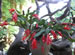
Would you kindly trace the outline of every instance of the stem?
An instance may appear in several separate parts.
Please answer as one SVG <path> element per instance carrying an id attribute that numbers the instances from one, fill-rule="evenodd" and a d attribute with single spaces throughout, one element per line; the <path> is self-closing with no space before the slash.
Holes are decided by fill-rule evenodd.
<path id="1" fill-rule="evenodd" d="M 29 30 L 32 30 L 32 16 L 30 16 L 30 23 Z"/>

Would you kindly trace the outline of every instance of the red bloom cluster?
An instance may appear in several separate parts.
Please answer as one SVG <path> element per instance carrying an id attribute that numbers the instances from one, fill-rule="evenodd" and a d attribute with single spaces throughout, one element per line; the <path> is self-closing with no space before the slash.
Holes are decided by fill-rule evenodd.
<path id="1" fill-rule="evenodd" d="M 70 30 L 71 28 L 67 25 L 63 28 L 66 30 Z"/>
<path id="2" fill-rule="evenodd" d="M 15 12 L 12 16 L 12 20 L 15 22 L 17 22 L 17 13 Z M 9 12 L 12 14 L 13 11 L 14 13 L 15 9 L 11 8 L 10 10 L 9 8 Z"/>
<path id="3" fill-rule="evenodd" d="M 23 36 L 22 40 L 24 41 L 30 34 L 31 31 L 28 29 L 27 29 L 24 34 L 26 36 Z"/>
<path id="4" fill-rule="evenodd" d="M 0 24 L 0 26 L 3 26 L 8 25 L 8 22 L 4 21 L 4 22 Z"/>

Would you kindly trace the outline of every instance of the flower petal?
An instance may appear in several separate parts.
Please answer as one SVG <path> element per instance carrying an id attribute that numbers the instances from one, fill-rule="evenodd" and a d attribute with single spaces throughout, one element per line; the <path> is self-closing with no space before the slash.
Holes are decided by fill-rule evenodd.
<path id="1" fill-rule="evenodd" d="M 52 36 L 53 34 L 54 39 L 57 39 L 57 36 L 55 32 L 53 31 L 55 30 L 51 30 Z"/>
<path id="2" fill-rule="evenodd" d="M 70 30 L 71 28 L 67 25 L 63 28 L 66 30 Z"/>
<path id="3" fill-rule="evenodd" d="M 44 35 L 43 34 L 42 41 L 44 44 L 46 41 L 46 39 Z"/>
<path id="4" fill-rule="evenodd" d="M 15 12 L 12 17 L 12 20 L 15 22 L 17 22 L 17 13 Z"/>
<path id="5" fill-rule="evenodd" d="M 39 14 L 33 14 L 32 16 L 39 20 L 40 20 L 39 16 L 37 15 Z"/>
<path id="6" fill-rule="evenodd" d="M 35 39 L 33 39 L 32 44 L 32 49 L 36 49 L 37 47 L 37 40 Z"/>
<path id="7" fill-rule="evenodd" d="M 11 8 L 10 10 L 9 8 L 9 12 L 12 14 L 13 11 L 14 13 L 15 9 Z"/>
<path id="8" fill-rule="evenodd" d="M 48 33 L 47 36 L 47 40 L 46 38 L 47 45 L 51 44 L 52 42 L 51 38 L 50 37 Z"/>

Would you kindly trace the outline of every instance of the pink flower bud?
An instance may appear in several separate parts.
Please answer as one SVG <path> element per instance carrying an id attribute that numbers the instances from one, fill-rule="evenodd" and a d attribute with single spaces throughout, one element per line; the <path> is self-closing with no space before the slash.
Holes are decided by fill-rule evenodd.
<path id="1" fill-rule="evenodd" d="M 39 20 L 40 20 L 39 16 L 37 15 L 39 14 L 33 14 L 32 16 Z"/>

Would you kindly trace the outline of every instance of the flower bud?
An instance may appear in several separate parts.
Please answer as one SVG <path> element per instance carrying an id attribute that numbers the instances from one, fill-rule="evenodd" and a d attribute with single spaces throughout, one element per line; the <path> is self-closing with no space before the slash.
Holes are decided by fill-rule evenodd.
<path id="1" fill-rule="evenodd" d="M 36 49 L 37 47 L 37 40 L 35 39 L 33 39 L 32 44 L 32 49 Z"/>
<path id="2" fill-rule="evenodd" d="M 57 39 L 57 37 L 56 33 L 52 30 L 51 29 L 52 36 L 53 34 L 54 39 Z"/>

